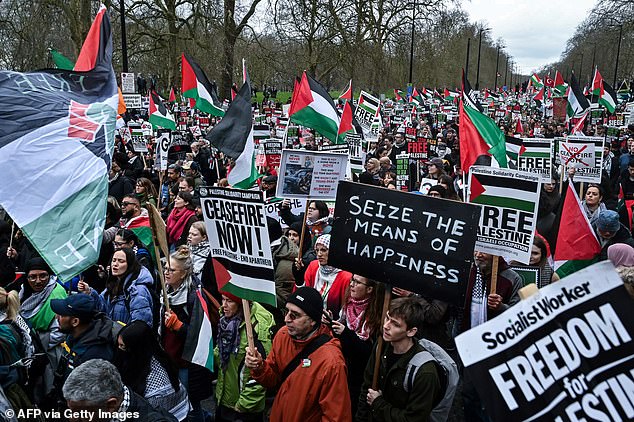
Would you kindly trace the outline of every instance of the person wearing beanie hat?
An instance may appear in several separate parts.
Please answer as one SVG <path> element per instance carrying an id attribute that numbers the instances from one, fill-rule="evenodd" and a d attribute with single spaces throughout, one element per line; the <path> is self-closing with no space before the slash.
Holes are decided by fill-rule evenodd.
<path id="1" fill-rule="evenodd" d="M 441 185 L 435 185 L 431 187 L 430 186 L 429 192 L 428 190 L 427 196 L 432 196 L 440 198 L 446 198 L 447 196 L 447 189 Z"/>
<path id="2" fill-rule="evenodd" d="M 619 215 L 616 211 L 610 210 L 602 210 L 599 214 L 595 224 L 595 232 L 602 248 L 601 252 L 599 256 L 599 260 L 607 260 L 608 256 L 607 251 L 609 247 L 615 244 L 620 243 L 626 244 L 634 247 L 634 240 L 632 237 L 631 233 L 619 220 Z"/>
<path id="3" fill-rule="evenodd" d="M 264 360 L 259 350 L 247 349 L 245 366 L 250 369 L 252 378 L 266 388 L 279 387 L 271 411 L 270 420 L 283 422 L 335 420 L 340 421 L 352 421 L 350 395 L 348 391 L 346 367 L 339 340 L 332 337 L 330 326 L 320 323 L 323 311 L 322 296 L 315 289 L 308 287 L 301 287 L 290 295 L 286 304 L 285 326 L 281 328 L 275 336 L 271 352 Z M 300 356 L 300 361 L 295 360 L 296 356 Z"/>
<path id="4" fill-rule="evenodd" d="M 328 261 L 330 238 L 330 233 L 317 238 L 314 248 L 317 258 L 309 264 L 304 275 L 304 285 L 315 288 L 324 300 L 326 309 L 330 312 L 330 316 L 338 318 L 340 311 L 343 306 L 346 290 L 352 276 L 350 272 L 344 271 L 328 265 Z M 296 280 L 296 284 L 300 286 L 300 280 Z"/>

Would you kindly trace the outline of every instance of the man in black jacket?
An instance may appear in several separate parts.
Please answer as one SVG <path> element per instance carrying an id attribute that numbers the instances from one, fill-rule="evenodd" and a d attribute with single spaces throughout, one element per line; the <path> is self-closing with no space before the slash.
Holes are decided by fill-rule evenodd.
<path id="1" fill-rule="evenodd" d="M 95 300 L 89 295 L 83 294 L 74 294 L 62 299 L 51 299 L 51 308 L 55 313 L 60 327 L 60 331 L 68 335 L 63 345 L 63 354 L 56 372 L 56 385 L 61 386 L 70 373 L 79 365 L 89 360 L 98 358 L 111 361 L 114 356 L 114 347 L 117 341 L 116 334 L 122 326 L 114 322 L 102 313 L 97 313 Z"/>

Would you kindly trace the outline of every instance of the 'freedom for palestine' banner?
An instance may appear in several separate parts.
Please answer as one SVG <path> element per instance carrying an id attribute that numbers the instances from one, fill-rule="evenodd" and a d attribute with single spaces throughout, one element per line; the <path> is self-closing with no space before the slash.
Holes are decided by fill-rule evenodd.
<path id="1" fill-rule="evenodd" d="M 587 420 L 616 421 L 634 419 L 634 342 L 634 321 L 631 317 L 632 302 L 620 278 L 609 261 L 603 261 L 547 286 L 504 312 L 503 316 L 471 329 L 456 338 L 456 346 L 470 379 L 475 383 L 489 415 L 496 421 L 539 421 L 544 420 L 562 422 Z"/>
<path id="2" fill-rule="evenodd" d="M 472 166 L 470 170 L 469 193 L 469 202 L 482 205 L 482 212 L 475 249 L 479 251 L 495 255 L 504 256 L 525 264 L 529 264 L 537 217 L 537 211 L 541 187 L 538 175 L 514 170 L 479 166 Z"/>
<path id="3" fill-rule="evenodd" d="M 214 187 L 201 187 L 200 192 L 203 215 L 207 231 L 215 275 L 219 290 L 225 290 L 241 298 L 276 306 L 276 297 L 272 254 L 269 240 L 263 193 L 259 191 L 248 191 Z"/>
<path id="4" fill-rule="evenodd" d="M 475 241 L 476 229 L 480 216 L 480 208 L 470 204 L 401 192 L 342 180 L 339 184 L 330 245 L 329 265 L 460 306 L 464 305 L 465 294 Z"/>

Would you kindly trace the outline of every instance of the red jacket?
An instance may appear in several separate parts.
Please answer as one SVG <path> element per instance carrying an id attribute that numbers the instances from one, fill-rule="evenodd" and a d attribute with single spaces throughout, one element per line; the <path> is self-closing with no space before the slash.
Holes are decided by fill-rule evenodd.
<path id="1" fill-rule="evenodd" d="M 344 271 L 342 270 L 337 274 L 325 300 L 326 304 L 326 309 L 330 310 L 335 318 L 336 319 L 339 315 L 344 303 L 346 290 L 349 286 L 352 275 L 350 272 Z M 311 287 L 315 288 L 315 282 L 319 264 L 318 260 L 314 260 L 309 265 L 306 270 L 304 277 L 305 286 Z"/>
<path id="2" fill-rule="evenodd" d="M 348 422 L 352 421 L 351 404 L 347 384 L 347 371 L 339 340 L 334 338 L 312 353 L 309 358 L 310 362 L 308 366 L 299 365 L 288 377 L 280 387 L 273 404 L 270 417 L 270 421 L 283 422 L 316 422 L 327 421 Z M 290 337 L 286 327 L 282 327 L 275 336 L 270 353 L 262 366 L 251 371 L 253 378 L 266 388 L 273 388 L 278 386 L 280 376 L 286 366 L 305 346 L 309 340 L 296 340 Z M 330 329 L 322 324 L 318 331 L 311 338 L 321 334 L 330 334 Z"/>

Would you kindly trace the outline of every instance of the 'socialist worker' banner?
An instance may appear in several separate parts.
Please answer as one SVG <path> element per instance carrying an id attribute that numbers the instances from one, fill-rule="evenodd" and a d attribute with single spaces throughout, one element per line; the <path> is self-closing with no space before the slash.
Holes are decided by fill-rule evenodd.
<path id="1" fill-rule="evenodd" d="M 345 177 L 348 163 L 348 154 L 290 150 L 283 150 L 277 186 L 276 196 L 285 198 L 322 199 L 332 199 L 336 197 L 337 182 Z"/>
<path id="2" fill-rule="evenodd" d="M 539 203 L 540 187 L 539 175 L 512 170 L 478 166 L 472 166 L 470 170 L 469 195 L 469 202 L 482 205 L 482 213 L 475 250 L 506 257 L 525 264 L 529 264 L 537 217 L 537 208 Z"/>
<path id="3" fill-rule="evenodd" d="M 465 294 L 476 235 L 475 231 L 480 217 L 480 208 L 470 204 L 419 195 L 414 195 L 352 182 L 342 181 L 339 185 L 330 244 L 329 265 L 460 306 L 464 305 Z"/>
<path id="4" fill-rule="evenodd" d="M 215 275 L 219 290 L 225 290 L 241 298 L 276 305 L 273 263 L 269 239 L 262 192 L 237 190 L 217 187 L 200 187 L 200 193 L 202 210 L 207 231 Z"/>
<path id="5" fill-rule="evenodd" d="M 533 173 L 540 175 L 540 180 L 544 183 L 551 183 L 552 175 L 552 167 L 553 163 L 552 156 L 552 139 L 538 138 L 525 138 L 522 143 L 523 151 L 518 157 L 517 162 L 517 170 Z"/>
<path id="6" fill-rule="evenodd" d="M 534 295 L 510 308 L 503 315 L 470 330 L 456 338 L 456 345 L 468 376 L 472 379 L 489 414 L 495 421 L 617 421 L 634 419 L 634 320 L 631 316 L 632 300 L 626 291 L 620 278 L 609 261 L 603 261 L 547 286 Z"/>

